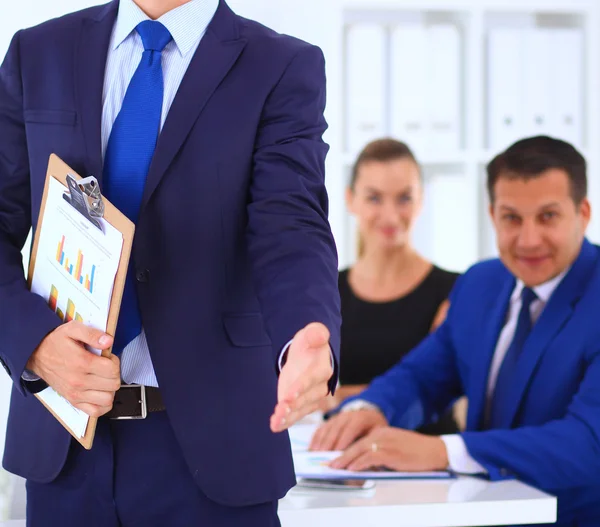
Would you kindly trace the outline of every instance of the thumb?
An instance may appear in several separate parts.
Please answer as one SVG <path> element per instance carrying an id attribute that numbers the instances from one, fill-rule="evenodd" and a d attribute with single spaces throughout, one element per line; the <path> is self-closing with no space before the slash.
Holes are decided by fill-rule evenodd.
<path id="1" fill-rule="evenodd" d="M 107 349 L 112 343 L 113 339 L 109 335 L 102 331 L 85 325 L 79 322 L 73 321 L 65 325 L 65 328 L 69 337 L 98 349 Z"/>
<path id="2" fill-rule="evenodd" d="M 329 341 L 330 333 L 326 326 L 321 323 L 315 322 L 309 324 L 302 330 L 303 334 L 303 339 L 307 348 L 316 349 L 325 346 Z"/>

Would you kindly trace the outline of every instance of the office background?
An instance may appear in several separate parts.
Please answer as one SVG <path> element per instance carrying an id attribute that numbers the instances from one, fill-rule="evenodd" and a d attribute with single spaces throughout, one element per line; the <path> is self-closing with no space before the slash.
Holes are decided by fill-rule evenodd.
<path id="1" fill-rule="evenodd" d="M 493 155 L 519 137 L 542 133 L 564 138 L 580 148 L 588 161 L 591 203 L 600 212 L 600 7 L 597 0 L 307 0 L 227 0 L 237 13 L 260 21 L 278 31 L 291 34 L 321 46 L 326 56 L 328 81 L 328 100 L 326 116 L 330 126 L 325 138 L 331 147 L 327 162 L 327 184 L 330 196 L 330 219 L 339 251 L 341 267 L 351 264 L 356 254 L 356 227 L 344 208 L 344 191 L 354 158 L 365 143 L 374 138 L 390 135 L 403 140 L 413 147 L 425 175 L 425 206 L 414 237 L 419 251 L 446 269 L 461 271 L 477 260 L 495 255 L 493 232 L 487 216 L 487 199 L 485 193 L 485 165 Z M 0 58 L 4 55 L 13 34 L 19 29 L 65 13 L 102 2 L 91 0 L 20 0 L 16 2 L 5 0 L 0 19 Z M 3 445 L 10 386 L 7 375 L 0 376 L 0 449 Z M 8 516 L 11 488 L 8 476 L 0 471 L 0 520 Z M 593 214 L 588 236 L 594 241 L 600 241 L 600 214 Z"/>

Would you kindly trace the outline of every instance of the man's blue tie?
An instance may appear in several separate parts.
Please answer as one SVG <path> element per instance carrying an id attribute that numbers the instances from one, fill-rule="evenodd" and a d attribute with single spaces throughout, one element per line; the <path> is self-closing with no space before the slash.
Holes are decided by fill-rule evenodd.
<path id="1" fill-rule="evenodd" d="M 172 37 L 168 30 L 159 22 L 147 20 L 139 24 L 136 29 L 141 38 L 144 48 L 141 60 L 129 84 L 119 113 L 113 125 L 106 149 L 103 172 L 103 193 L 111 202 L 133 222 L 137 222 L 145 183 L 156 145 L 160 128 L 163 99 L 163 75 L 161 61 L 161 53 Z M 130 263 L 128 271 L 113 348 L 114 353 L 120 354 L 125 346 L 141 333 L 141 320 L 137 299 L 133 267 Z"/>
<path id="2" fill-rule="evenodd" d="M 535 292 L 530 287 L 524 287 L 521 293 L 521 307 L 518 318 L 517 326 L 511 343 L 502 362 L 492 396 L 487 427 L 491 429 L 500 428 L 502 424 L 503 408 L 514 385 L 515 372 L 518 364 L 518 360 L 532 327 L 530 308 L 533 301 L 537 299 Z"/>

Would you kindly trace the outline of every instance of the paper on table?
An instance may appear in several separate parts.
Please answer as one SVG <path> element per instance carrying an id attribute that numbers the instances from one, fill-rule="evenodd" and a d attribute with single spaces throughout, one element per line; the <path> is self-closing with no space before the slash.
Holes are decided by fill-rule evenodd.
<path id="1" fill-rule="evenodd" d="M 453 477 L 449 472 L 445 471 L 417 472 L 399 472 L 383 470 L 381 471 L 362 471 L 358 472 L 331 468 L 326 464 L 340 456 L 342 452 L 337 451 L 317 452 L 319 451 L 307 452 L 300 452 L 298 451 L 293 453 L 293 457 L 296 476 L 300 478 L 325 479 L 434 479 L 449 478 Z"/>
<path id="2" fill-rule="evenodd" d="M 76 320 L 96 329 L 106 330 L 113 288 L 123 245 L 123 235 L 102 218 L 103 233 L 90 223 L 62 198 L 65 187 L 54 178 L 50 178 L 43 222 L 41 228 L 31 290 L 48 301 L 49 306 L 65 321 Z M 84 437 L 89 417 L 83 412 L 75 408 L 50 387 L 37 394 L 78 437 Z M 100 349 L 87 348 L 92 352 L 100 355 Z"/>
<path id="3" fill-rule="evenodd" d="M 303 451 L 307 451 L 311 440 L 318 427 L 318 424 L 296 424 L 288 430 L 290 439 L 292 452 Z"/>

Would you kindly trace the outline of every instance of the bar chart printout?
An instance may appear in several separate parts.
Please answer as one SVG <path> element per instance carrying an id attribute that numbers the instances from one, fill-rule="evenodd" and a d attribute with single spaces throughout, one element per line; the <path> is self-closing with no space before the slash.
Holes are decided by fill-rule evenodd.
<path id="1" fill-rule="evenodd" d="M 81 249 L 77 250 L 76 258 L 70 258 L 65 255 L 65 251 L 64 249 L 66 237 L 63 235 L 58 243 L 56 255 L 56 261 L 73 279 L 81 285 L 92 295 L 94 291 L 94 285 L 96 270 L 96 265 L 92 264 L 88 272 L 84 273 L 84 256 Z"/>

